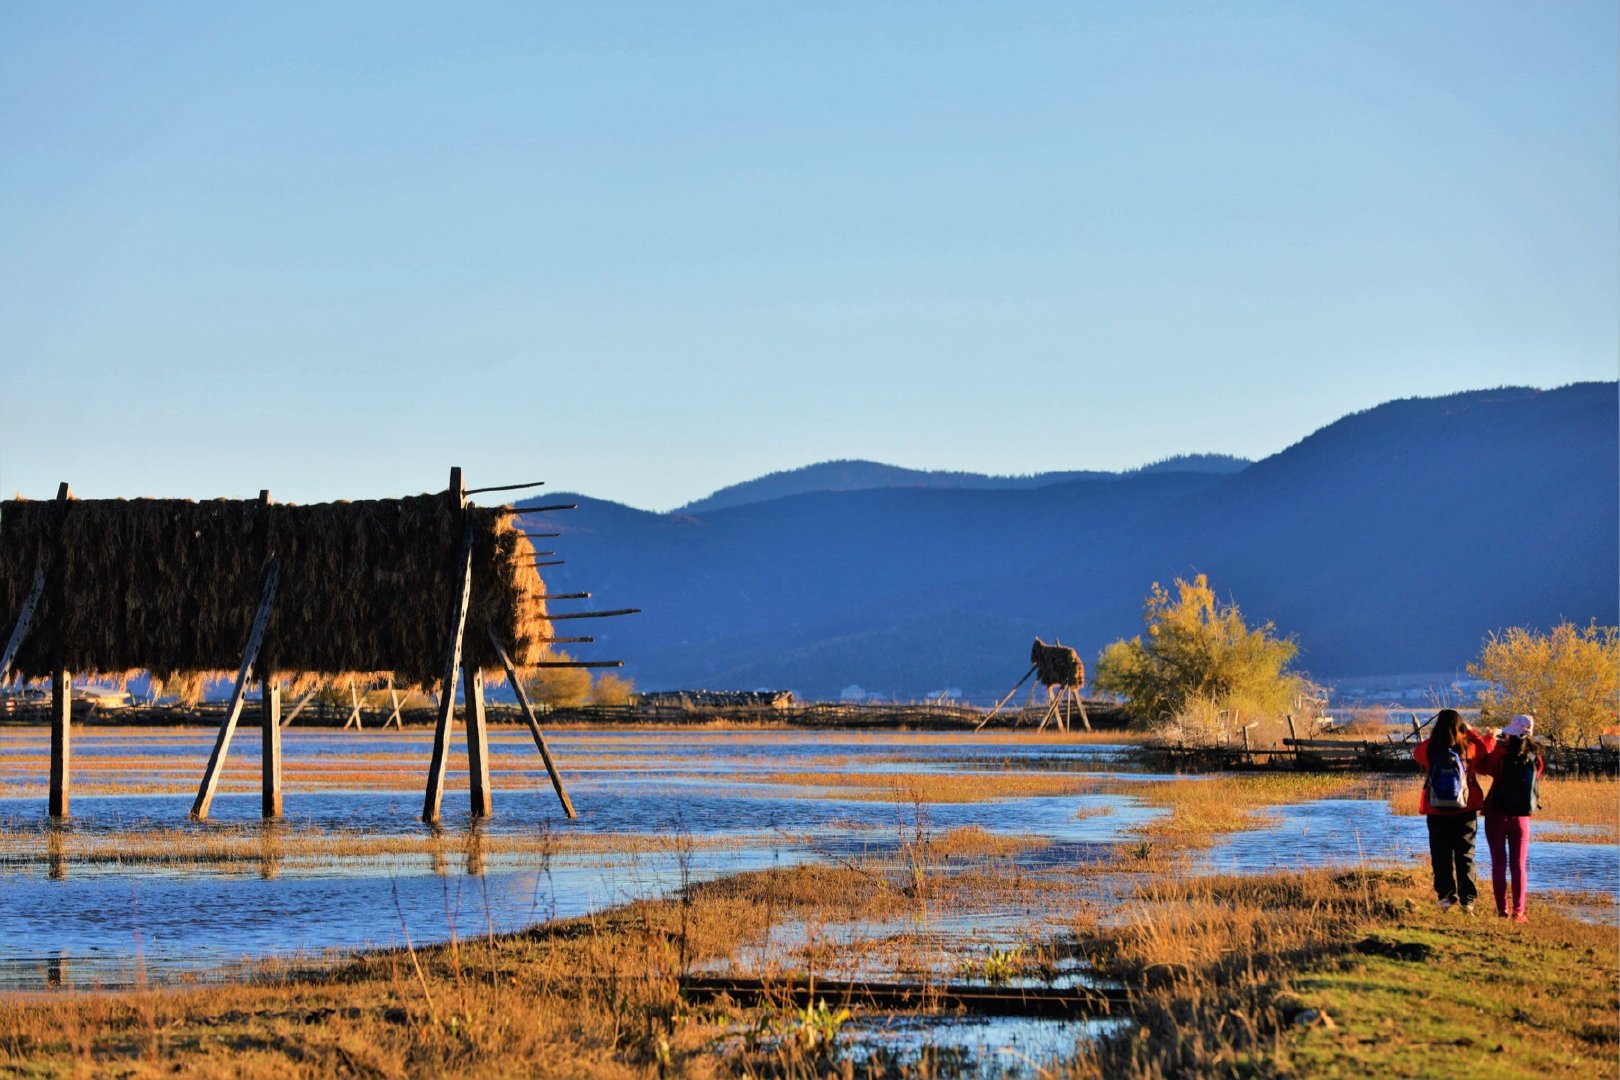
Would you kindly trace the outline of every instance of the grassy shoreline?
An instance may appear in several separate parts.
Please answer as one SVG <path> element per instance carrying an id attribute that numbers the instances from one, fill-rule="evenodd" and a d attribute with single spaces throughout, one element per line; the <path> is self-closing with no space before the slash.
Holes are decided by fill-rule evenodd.
<path id="1" fill-rule="evenodd" d="M 810 865 L 744 874 L 696 886 L 670 899 L 639 902 L 523 932 L 369 953 L 331 968 L 289 972 L 263 983 L 114 993 L 0 996 L 0 1076 L 113 1075 L 600 1076 L 819 1075 L 863 1068 L 860 1048 L 839 1043 L 837 1012 L 687 1002 L 679 987 L 682 972 L 759 953 L 775 928 L 874 925 L 969 901 L 968 892 L 998 888 L 994 874 L 938 874 L 924 856 L 921 868 Z M 1124 1029 L 1077 1047 L 1055 1070 L 1076 1077 L 1419 1075 L 1447 1069 L 1475 1076 L 1590 1076 L 1614 1065 L 1617 998 L 1616 932 L 1536 904 L 1530 926 L 1440 914 L 1428 900 L 1421 872 L 1396 870 L 1189 878 L 1158 874 L 1141 881 L 1122 911 L 1079 916 L 1067 949 L 1099 971 L 1135 988 L 1134 1020 Z M 812 933 L 808 945 L 751 968 L 778 977 L 821 951 L 851 948 Z"/>

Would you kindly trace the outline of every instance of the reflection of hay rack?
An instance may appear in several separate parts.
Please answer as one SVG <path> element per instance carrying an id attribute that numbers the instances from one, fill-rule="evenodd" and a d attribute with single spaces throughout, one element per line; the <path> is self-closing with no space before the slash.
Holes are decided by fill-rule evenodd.
<path id="1" fill-rule="evenodd" d="M 1059 730 L 1068 732 L 1074 708 L 1078 711 L 1086 731 L 1092 730 L 1080 691 L 1085 686 L 1085 667 L 1077 652 L 1059 643 L 1048 645 L 1037 636 L 1032 646 L 1030 658 L 1032 666 L 1013 687 L 980 722 L 975 730 L 982 729 L 1002 708 L 1031 676 L 1036 676 L 1036 686 L 1032 686 L 1025 708 L 1034 705 L 1037 685 L 1047 690 L 1046 707 L 1037 730 L 1042 730 L 1055 720 Z"/>
<path id="2" fill-rule="evenodd" d="M 389 722 L 401 722 L 395 684 L 438 688 L 437 720 L 422 817 L 434 823 L 440 815 L 458 688 L 463 690 L 472 815 L 486 817 L 492 810 L 484 687 L 486 669 L 509 680 L 565 812 L 575 814 L 517 673 L 552 667 L 619 667 L 623 662 L 550 659 L 552 643 L 591 639 L 553 636 L 553 621 L 631 614 L 633 610 L 548 613 L 547 601 L 588 598 L 589 593 L 547 594 L 535 566 L 545 566 L 520 524 L 521 516 L 574 507 L 475 507 L 467 495 L 539 486 L 520 484 L 466 490 L 458 467 L 446 492 L 409 498 L 300 506 L 273 504 L 266 490 L 257 500 L 75 500 L 64 482 L 53 502 L 10 500 L 0 516 L 0 610 L 18 613 L 0 660 L 0 688 L 12 677 L 49 680 L 52 739 L 48 814 L 67 817 L 70 791 L 71 671 L 129 675 L 143 669 L 160 679 L 235 673 L 232 694 L 191 813 L 205 819 L 214 799 L 250 680 L 260 684 L 263 817 L 281 816 L 281 686 L 284 678 L 347 685 L 353 726 L 359 727 L 360 687 L 386 683 L 394 709 Z"/>

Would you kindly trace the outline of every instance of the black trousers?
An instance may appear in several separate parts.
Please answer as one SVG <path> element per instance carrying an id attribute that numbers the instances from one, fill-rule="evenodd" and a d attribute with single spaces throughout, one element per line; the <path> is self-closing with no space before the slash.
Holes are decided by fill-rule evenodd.
<path id="1" fill-rule="evenodd" d="M 1473 903 L 1478 895 L 1473 875 L 1473 867 L 1477 820 L 1476 813 L 1470 812 L 1426 815 L 1435 892 L 1440 900 L 1451 899 L 1463 904 Z"/>

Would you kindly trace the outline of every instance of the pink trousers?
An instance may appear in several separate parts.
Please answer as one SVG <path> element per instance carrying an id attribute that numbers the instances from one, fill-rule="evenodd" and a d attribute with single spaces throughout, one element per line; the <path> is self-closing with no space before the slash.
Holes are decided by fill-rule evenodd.
<path id="1" fill-rule="evenodd" d="M 1488 811 L 1485 815 L 1485 832 L 1491 855 L 1493 888 L 1496 907 L 1499 913 L 1521 914 L 1525 912 L 1528 847 L 1530 836 L 1530 816 L 1511 816 Z M 1507 891 L 1510 866 L 1513 903 L 1510 909 L 1507 903 Z"/>

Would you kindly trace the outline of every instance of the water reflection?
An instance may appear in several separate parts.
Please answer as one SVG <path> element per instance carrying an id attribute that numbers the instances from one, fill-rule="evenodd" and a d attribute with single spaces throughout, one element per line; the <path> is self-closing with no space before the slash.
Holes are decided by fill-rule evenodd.
<path id="1" fill-rule="evenodd" d="M 827 768 L 872 773 L 903 771 L 995 773 L 1041 765 L 1082 773 L 1100 768 L 1097 746 L 816 732 L 654 733 L 636 731 L 562 735 L 554 740 L 581 817 L 563 818 L 542 767 L 500 771 L 497 817 L 475 823 L 449 799 L 443 825 L 423 826 L 416 790 L 331 790 L 289 781 L 286 823 L 262 823 L 257 785 L 219 795 L 211 822 L 188 820 L 189 794 L 76 795 L 71 823 L 49 823 L 43 796 L 0 798 L 0 987 L 111 986 L 238 974 L 262 958 L 321 957 L 330 951 L 440 940 L 469 927 L 502 931 L 668 892 L 682 882 L 809 859 L 850 858 L 896 851 L 918 826 L 913 806 L 833 797 L 758 780 L 759 773 Z M 1199 865 L 1210 871 L 1258 871 L 1306 865 L 1413 864 L 1427 848 L 1421 819 L 1393 815 L 1383 800 L 1336 800 L 1277 808 L 1277 827 L 1227 836 L 1199 857 Z M 1130 830 L 1166 812 L 1118 793 L 927 805 L 927 827 L 936 832 L 969 825 L 1000 833 L 1034 834 L 1051 841 L 1016 860 L 1021 870 L 1059 869 L 1105 858 Z M 247 837 L 236 863 L 72 861 L 70 839 L 100 839 L 113 847 L 131 829 L 172 829 L 177 844 L 235 833 Z M 1612 845 L 1539 842 L 1531 848 L 1532 888 L 1615 893 L 1618 878 Z M 425 741 L 413 733 L 297 732 L 285 736 L 290 761 L 393 753 L 414 764 Z M 190 731 L 149 736 L 122 733 L 82 737 L 79 756 L 171 758 L 187 772 L 207 756 L 212 734 Z M 298 852 L 297 836 L 358 832 L 366 838 L 408 838 L 405 852 L 319 859 Z M 550 840 L 606 833 L 686 838 L 672 850 L 587 854 L 555 848 Z M 1029 911 L 978 914 L 960 929 L 1014 940 L 1030 932 Z M 1089 900 L 1107 904 L 1117 883 L 1099 874 L 1083 879 Z M 501 851 L 499 838 L 528 840 L 523 852 Z"/>

